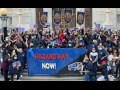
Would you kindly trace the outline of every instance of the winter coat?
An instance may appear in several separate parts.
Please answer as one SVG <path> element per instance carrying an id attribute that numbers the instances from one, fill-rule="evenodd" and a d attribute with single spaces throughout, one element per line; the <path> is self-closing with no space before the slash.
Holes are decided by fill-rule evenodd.
<path id="1" fill-rule="evenodd" d="M 9 71 L 10 75 L 12 73 L 16 74 L 21 72 L 20 71 L 19 68 L 17 71 L 17 68 L 13 68 L 12 62 L 13 63 L 17 61 L 18 60 L 11 59 L 9 62 Z"/>

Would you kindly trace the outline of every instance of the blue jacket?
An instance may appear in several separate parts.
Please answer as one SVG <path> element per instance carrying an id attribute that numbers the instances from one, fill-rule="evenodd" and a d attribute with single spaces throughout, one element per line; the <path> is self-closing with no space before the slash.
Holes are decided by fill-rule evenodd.
<path id="1" fill-rule="evenodd" d="M 13 68 L 12 63 L 16 62 L 16 60 L 12 59 L 9 61 L 9 72 L 10 74 L 14 73 L 15 74 L 20 73 L 20 70 L 17 70 L 17 68 Z"/>
<path id="2" fill-rule="evenodd" d="M 84 66 L 85 64 L 85 69 L 94 73 L 95 73 L 95 69 L 90 61 L 87 63 L 83 63 Z"/>
<path id="3" fill-rule="evenodd" d="M 26 59 L 26 56 L 24 52 L 20 53 L 21 52 L 17 52 L 17 57 L 19 62 L 20 61 L 21 62 L 21 66 L 24 67 Z"/>
<path id="4" fill-rule="evenodd" d="M 37 40 L 38 43 L 40 41 L 40 37 L 38 37 Z"/>
<path id="5" fill-rule="evenodd" d="M 79 42 L 83 43 L 83 46 L 87 46 L 86 45 L 84 41 L 85 40 L 78 40 L 78 43 L 81 43 Z"/>
<path id="6" fill-rule="evenodd" d="M 100 40 L 98 39 L 93 39 L 93 42 L 97 44 L 95 45 L 99 45 Z"/>
<path id="7" fill-rule="evenodd" d="M 86 48 L 88 52 L 88 57 L 91 51 L 92 53 L 92 48 L 95 47 L 97 52 L 98 50 L 98 48 L 96 44 L 94 43 L 91 44 L 90 42 L 86 47 Z"/>
<path id="8" fill-rule="evenodd" d="M 109 54 L 107 52 L 105 49 L 101 49 L 103 50 L 99 50 L 98 53 L 98 63 L 101 64 L 102 64 L 102 61 L 105 61 L 106 61 L 107 64 L 107 59 L 108 58 L 103 58 L 105 59 L 101 60 L 101 58 Z"/>
<path id="9" fill-rule="evenodd" d="M 107 46 L 107 48 L 111 47 L 112 49 L 112 45 L 116 45 L 112 42 L 108 42 L 110 43 L 105 42 L 103 45 L 106 49 Z"/>

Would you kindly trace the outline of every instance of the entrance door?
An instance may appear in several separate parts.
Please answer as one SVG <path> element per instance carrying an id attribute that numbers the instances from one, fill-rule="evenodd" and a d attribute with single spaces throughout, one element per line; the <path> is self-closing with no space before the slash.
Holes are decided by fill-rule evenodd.
<path id="1" fill-rule="evenodd" d="M 88 27 L 92 28 L 92 8 L 85 8 L 86 15 L 85 18 L 85 28 L 90 28 Z"/>

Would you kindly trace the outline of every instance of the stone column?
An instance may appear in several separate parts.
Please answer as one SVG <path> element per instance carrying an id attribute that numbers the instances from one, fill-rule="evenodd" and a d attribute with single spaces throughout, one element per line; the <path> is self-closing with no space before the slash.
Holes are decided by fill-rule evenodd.
<path id="1" fill-rule="evenodd" d="M 76 18 L 77 16 L 77 12 L 85 12 L 85 8 L 76 8 Z M 84 27 L 85 30 L 85 21 L 84 19 L 84 23 L 81 27 Z M 79 30 L 80 28 L 80 26 L 76 23 L 76 28 L 77 26 Z"/>
<path id="2" fill-rule="evenodd" d="M 52 8 L 43 8 L 43 12 L 48 12 L 48 23 L 50 23 L 50 27 L 52 33 L 53 32 L 52 23 Z"/>
<path id="3" fill-rule="evenodd" d="M 95 26 L 94 22 L 96 22 L 96 25 L 98 23 L 99 25 L 99 22 L 97 22 L 97 8 L 92 8 L 92 30 L 94 30 Z M 101 26 L 100 25 L 100 27 L 101 27 Z"/>

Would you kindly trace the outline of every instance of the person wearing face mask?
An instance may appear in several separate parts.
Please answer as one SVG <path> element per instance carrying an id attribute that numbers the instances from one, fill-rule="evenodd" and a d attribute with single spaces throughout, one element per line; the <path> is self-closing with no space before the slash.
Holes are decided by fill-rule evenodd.
<path id="1" fill-rule="evenodd" d="M 103 44 L 104 47 L 108 49 L 110 47 L 112 48 L 112 45 L 114 45 L 114 46 L 118 44 L 115 42 L 115 43 L 111 41 L 110 41 L 110 38 L 108 37 L 106 38 L 106 42 Z M 117 40 L 116 40 L 117 41 Z"/>
<path id="2" fill-rule="evenodd" d="M 93 65 L 95 69 L 95 79 L 96 77 L 96 73 L 97 65 L 98 57 L 98 53 L 97 53 L 95 48 L 93 46 L 92 51 L 89 56 L 90 60 L 90 61 Z"/>
<path id="3" fill-rule="evenodd" d="M 9 41 L 9 38 L 7 36 L 4 43 L 3 42 L 3 46 L 4 48 Z"/>
<path id="4" fill-rule="evenodd" d="M 100 46 L 97 48 L 99 48 L 98 53 L 98 64 L 101 64 L 102 66 L 102 61 L 106 61 L 107 62 L 108 53 L 107 52 L 105 49 L 103 49 L 102 45 L 98 45 Z"/>
<path id="5" fill-rule="evenodd" d="M 18 62 L 17 55 L 14 55 L 12 59 L 9 60 L 9 74 L 11 74 L 11 81 L 13 81 L 13 77 L 15 73 L 17 76 L 17 80 L 20 81 L 19 78 L 20 76 L 20 72 L 19 67 L 15 68 L 14 69 L 12 63 L 15 63 L 17 60 Z"/>
<path id="6" fill-rule="evenodd" d="M 2 57 L 3 51 L 1 46 L 0 49 L 0 68 L 1 66 L 2 61 L 3 63 L 3 55 Z M 1 67 L 1 76 L 5 76 L 3 74 L 3 69 Z"/>
<path id="7" fill-rule="evenodd" d="M 94 38 L 93 41 L 96 45 L 98 45 L 100 41 L 98 38 L 97 34 L 94 34 L 93 37 Z"/>
<path id="8" fill-rule="evenodd" d="M 102 63 L 101 64 L 98 64 L 98 67 L 97 68 L 98 70 L 101 71 L 102 74 L 102 76 L 97 79 L 97 81 L 108 81 L 108 72 L 107 72 L 107 64 L 106 61 L 102 61 Z M 102 64 L 102 65 L 101 65 Z"/>
<path id="9" fill-rule="evenodd" d="M 22 47 L 19 47 L 19 51 L 15 50 L 17 54 L 18 61 L 22 62 L 21 63 L 20 72 L 21 77 L 23 77 L 23 70 L 25 66 L 26 58 L 26 56 L 22 49 Z"/>
<path id="10" fill-rule="evenodd" d="M 87 53 L 89 57 L 90 52 L 92 52 L 92 48 L 95 47 L 96 51 L 98 51 L 98 47 L 97 46 L 93 41 L 93 39 L 90 39 L 89 42 L 85 43 L 87 44 L 86 47 L 87 51 L 88 49 L 88 53 Z"/>
<path id="11" fill-rule="evenodd" d="M 72 34 L 70 34 L 69 41 L 71 41 L 74 46 L 74 44 L 75 39 Z"/>
<path id="12" fill-rule="evenodd" d="M 56 35 L 54 40 L 52 41 L 54 42 L 58 42 L 56 43 L 61 44 L 61 42 L 58 37 L 58 35 Z"/>
<path id="13" fill-rule="evenodd" d="M 80 73 L 85 73 L 85 81 L 96 81 L 98 79 L 92 77 L 95 75 L 95 69 L 92 64 L 89 60 L 89 58 L 85 57 L 82 63 L 77 66 L 76 68 L 80 67 L 81 65 L 85 65 L 85 69 L 87 70 L 84 71 L 80 71 Z"/>
<path id="14" fill-rule="evenodd" d="M 84 47 L 82 42 L 80 42 L 77 48 L 84 48 Z"/>
<path id="15" fill-rule="evenodd" d="M 78 41 L 79 44 L 80 42 L 84 45 L 82 46 L 86 46 L 84 42 L 83 36 L 80 36 L 79 40 Z"/>
<path id="16" fill-rule="evenodd" d="M 46 48 L 44 45 L 44 41 L 42 39 L 39 43 L 38 47 L 37 48 L 41 49 L 42 48 Z"/>
<path id="17" fill-rule="evenodd" d="M 64 38 L 63 40 L 62 43 L 63 48 L 73 48 L 72 42 L 70 40 L 67 45 Z"/>
<path id="18" fill-rule="evenodd" d="M 108 58 L 107 63 L 111 68 L 113 73 L 112 75 L 114 75 L 114 70 L 113 61 L 115 65 L 115 58 L 114 57 L 112 48 L 110 47 L 108 50 L 108 54 L 109 54 L 107 58 Z"/>
<path id="19" fill-rule="evenodd" d="M 5 81 L 9 81 L 10 79 L 8 77 L 8 73 L 9 65 L 8 60 L 10 59 L 10 55 L 8 50 L 7 49 L 8 44 L 7 43 L 3 51 L 3 62 L 1 64 L 1 68 L 3 69 L 4 73 L 4 79 Z"/>

